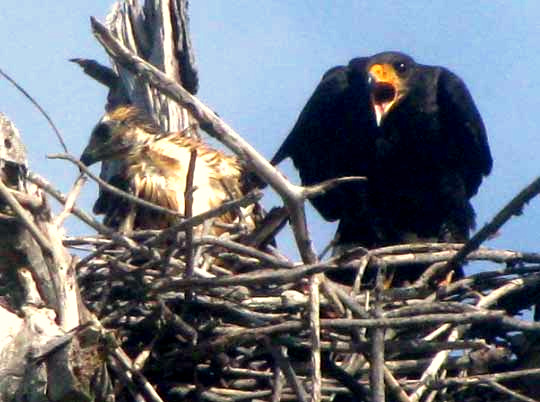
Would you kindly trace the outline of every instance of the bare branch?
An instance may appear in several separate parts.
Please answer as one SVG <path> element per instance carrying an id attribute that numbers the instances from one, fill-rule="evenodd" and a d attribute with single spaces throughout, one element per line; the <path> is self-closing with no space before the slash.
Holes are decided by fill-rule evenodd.
<path id="1" fill-rule="evenodd" d="M 193 186 L 194 173 L 196 167 L 197 149 L 191 150 L 186 181 L 186 185 L 184 197 L 185 199 L 185 207 L 184 216 L 188 219 L 192 218 L 193 192 L 196 190 Z M 194 257 L 196 250 L 193 246 L 193 226 L 186 226 L 186 264 L 185 277 L 189 278 L 193 275 L 195 262 Z M 191 290 L 186 290 L 186 300 L 191 302 L 192 296 Z"/>
<path id="2" fill-rule="evenodd" d="M 11 193 L 10 189 L 0 179 L 0 194 L 9 205 L 13 209 L 21 223 L 25 226 L 45 253 L 52 254 L 52 249 L 51 245 L 49 241 L 35 224 L 32 219 L 30 214 L 23 208 Z"/>
<path id="3" fill-rule="evenodd" d="M 34 98 L 25 90 L 13 79 L 7 74 L 2 70 L 0 68 L 0 74 L 21 92 L 39 111 L 46 119 L 56 135 L 58 140 L 63 148 L 64 152 L 69 153 L 66 145 L 61 134 L 56 126 L 48 114 Z"/>
<path id="4" fill-rule="evenodd" d="M 53 223 L 59 228 L 63 223 L 66 218 L 71 214 L 75 204 L 77 198 L 86 180 L 86 178 L 81 174 L 75 182 L 71 191 L 68 195 L 64 204 L 64 208 L 62 212 L 55 218 Z"/>
<path id="5" fill-rule="evenodd" d="M 92 17 L 91 22 L 94 34 L 109 54 L 113 58 L 125 68 L 138 76 L 190 111 L 204 130 L 224 144 L 242 159 L 248 162 L 262 179 L 273 187 L 282 198 L 289 212 L 294 231 L 296 241 L 304 262 L 311 263 L 316 262 L 316 255 L 313 249 L 307 230 L 304 207 L 305 194 L 302 188 L 291 184 L 264 158 L 211 110 L 177 83 L 151 65 L 127 50 L 122 44 L 115 39 L 105 27 Z"/>
<path id="6" fill-rule="evenodd" d="M 462 263 L 467 255 L 478 248 L 482 243 L 501 228 L 512 216 L 521 214 L 524 207 L 529 201 L 540 193 L 540 177 L 535 180 L 518 194 L 504 207 L 496 215 L 496 216 L 471 238 L 463 247 L 448 263 L 448 267 L 455 267 Z"/>
<path id="7" fill-rule="evenodd" d="M 67 154 L 54 154 L 46 156 L 50 159 L 60 159 L 69 161 L 78 166 L 78 168 L 98 184 L 103 189 L 128 200 L 131 202 L 158 212 L 164 213 L 181 217 L 184 216 L 177 211 L 162 207 L 156 204 L 146 201 L 131 194 L 121 190 L 113 186 L 96 176 L 81 162 L 76 158 Z"/>

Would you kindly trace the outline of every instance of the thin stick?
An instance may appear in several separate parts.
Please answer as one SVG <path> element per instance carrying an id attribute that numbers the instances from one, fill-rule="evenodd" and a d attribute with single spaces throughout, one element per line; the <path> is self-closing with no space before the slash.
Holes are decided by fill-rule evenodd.
<path id="1" fill-rule="evenodd" d="M 490 374 L 485 374 L 466 377 L 454 377 L 436 381 L 431 384 L 431 388 L 436 389 L 444 388 L 449 386 L 458 385 L 483 383 L 489 381 L 506 381 L 514 379 L 520 379 L 526 377 L 540 375 L 540 368 L 534 368 L 532 369 L 518 370 L 502 372 Z"/>
<path id="2" fill-rule="evenodd" d="M 209 235 L 196 237 L 193 240 L 193 244 L 198 246 L 204 244 L 214 245 L 226 248 L 235 252 L 256 258 L 268 265 L 280 267 L 292 267 L 295 265 L 288 261 L 280 259 L 251 247 L 229 240 L 224 239 Z"/>
<path id="3" fill-rule="evenodd" d="M 31 96 L 18 84 L 10 76 L 0 69 L 0 74 L 20 91 L 26 98 L 30 100 L 33 105 L 42 113 L 55 133 L 65 153 L 69 152 L 67 147 L 63 139 L 61 134 L 52 120 L 47 113 L 32 96 Z"/>
<path id="4" fill-rule="evenodd" d="M 429 386 L 427 385 L 436 375 L 448 358 L 450 353 L 450 350 L 443 350 L 435 355 L 431 363 L 421 376 L 419 383 L 421 384 L 415 392 L 410 396 L 411 400 L 415 402 L 420 400 L 423 394 L 428 390 Z M 483 308 L 487 308 L 492 305 L 503 296 L 513 292 L 523 287 L 524 283 L 524 279 L 516 279 L 493 291 L 487 296 L 481 299 L 476 305 L 476 307 Z M 470 325 L 460 325 L 452 330 L 446 341 L 452 342 L 457 340 L 466 332 Z"/>
<path id="5" fill-rule="evenodd" d="M 498 311 L 485 310 L 478 312 L 455 314 L 429 314 L 411 317 L 395 318 L 388 318 L 384 317 L 376 319 L 325 319 L 321 320 L 321 327 L 326 328 L 344 329 L 354 327 L 377 328 L 394 328 L 413 327 L 424 324 L 435 324 L 447 322 L 457 324 L 466 324 L 484 322 L 498 322 L 502 320 L 505 314 L 503 311 Z M 540 330 L 540 324 L 536 327 Z"/>
<path id="6" fill-rule="evenodd" d="M 299 379 L 289 361 L 284 355 L 281 349 L 281 346 L 272 344 L 269 338 L 266 336 L 262 339 L 264 339 L 266 346 L 270 351 L 274 359 L 277 363 L 286 377 L 290 387 L 294 390 L 298 401 L 303 402 L 308 402 L 308 395 Z M 321 399 L 316 399 L 312 401 L 318 401 Z"/>
<path id="7" fill-rule="evenodd" d="M 227 212 L 234 209 L 248 206 L 259 201 L 262 197 L 262 192 L 258 190 L 254 190 L 238 200 L 226 201 L 219 206 L 213 209 L 190 218 L 181 221 L 181 222 L 163 230 L 158 232 L 158 235 L 147 243 L 149 246 L 161 243 L 164 240 L 181 231 L 185 231 L 188 226 L 196 226 L 203 223 L 208 220 L 222 215 Z"/>
<path id="8" fill-rule="evenodd" d="M 52 247 L 48 239 L 43 234 L 33 221 L 30 215 L 20 204 L 11 193 L 9 188 L 0 179 L 0 194 L 13 210 L 24 227 L 28 230 L 45 253 L 52 256 Z"/>
<path id="9" fill-rule="evenodd" d="M 447 264 L 450 269 L 461 264 L 469 253 L 475 250 L 487 239 L 493 234 L 497 232 L 512 216 L 520 214 L 524 207 L 529 201 L 540 193 L 540 177 L 539 177 L 521 191 L 508 203 L 502 208 L 490 222 L 483 226 L 481 230 L 476 233 L 463 247 Z"/>
<path id="10" fill-rule="evenodd" d="M 77 198 L 86 180 L 85 176 L 81 173 L 73 185 L 72 189 L 68 195 L 64 204 L 64 208 L 60 214 L 54 219 L 53 224 L 58 228 L 60 228 L 67 217 L 71 214 L 75 204 Z"/>
<path id="11" fill-rule="evenodd" d="M 371 393 L 373 402 L 385 402 L 384 367 L 384 328 L 375 328 L 373 332 L 372 339 L 370 362 L 370 377 Z M 384 285 L 384 279 L 386 275 L 386 269 L 383 263 L 377 271 L 375 291 L 375 297 L 373 309 L 373 315 L 376 320 L 382 318 L 383 311 L 382 310 L 381 295 Z"/>
<path id="12" fill-rule="evenodd" d="M 278 362 L 274 358 L 273 369 L 273 378 L 272 393 L 272 397 L 271 402 L 281 402 L 281 398 L 283 393 L 284 383 L 284 376 L 280 366 Z M 281 348 L 282 353 L 285 347 L 280 346 L 275 346 Z"/>
<path id="13" fill-rule="evenodd" d="M 196 190 L 193 186 L 194 175 L 196 164 L 197 152 L 196 148 L 191 150 L 186 181 L 186 185 L 184 197 L 185 201 L 185 207 L 184 216 L 188 219 L 192 217 L 193 205 L 193 192 Z M 189 278 L 193 276 L 195 262 L 194 257 L 195 252 L 193 242 L 193 226 L 186 226 L 185 232 L 186 236 L 186 249 L 185 253 L 186 259 L 186 266 L 185 277 Z M 193 294 L 191 290 L 187 289 L 185 293 L 186 302 L 192 301 Z"/>
<path id="14" fill-rule="evenodd" d="M 311 350 L 311 363 L 312 367 L 311 378 L 312 385 L 311 394 L 311 401 L 321 401 L 321 391 L 322 377 L 321 373 L 320 336 L 320 300 L 319 287 L 321 280 L 321 274 L 318 274 L 311 277 L 309 283 L 309 312 L 310 328 Z"/>
<path id="15" fill-rule="evenodd" d="M 488 381 L 487 384 L 489 384 L 491 387 L 504 394 L 510 396 L 515 399 L 520 401 L 527 402 L 538 402 L 538 399 L 534 399 L 527 397 L 504 386 L 495 381 Z"/>
<path id="16" fill-rule="evenodd" d="M 140 371 L 135 368 L 133 363 L 129 356 L 117 345 L 109 347 L 109 352 L 122 367 L 125 370 L 135 377 L 141 384 L 144 391 L 146 395 L 151 401 L 156 402 L 164 402 L 150 382 L 146 378 Z"/>
<path id="17" fill-rule="evenodd" d="M 58 201 L 63 204 L 67 203 L 67 197 L 63 194 L 57 190 L 46 180 L 42 177 L 32 172 L 28 172 L 28 180 L 35 184 L 53 197 Z M 113 230 L 100 223 L 84 211 L 76 207 L 73 207 L 71 212 L 89 226 L 96 230 L 99 234 L 112 234 Z"/>
<path id="18" fill-rule="evenodd" d="M 136 204 L 153 210 L 159 212 L 179 216 L 183 215 L 177 211 L 172 210 L 144 200 L 111 185 L 95 175 L 81 162 L 76 158 L 68 154 L 53 154 L 46 157 L 50 159 L 60 159 L 69 161 L 78 166 L 80 170 L 90 177 L 93 180 L 98 183 L 100 187 L 109 192 L 126 199 Z"/>

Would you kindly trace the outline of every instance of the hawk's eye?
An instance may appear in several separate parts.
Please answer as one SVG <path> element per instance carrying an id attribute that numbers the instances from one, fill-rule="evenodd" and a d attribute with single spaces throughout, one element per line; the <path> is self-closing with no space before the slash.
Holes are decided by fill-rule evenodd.
<path id="1" fill-rule="evenodd" d="M 105 142 L 109 140 L 111 136 L 111 132 L 110 128 L 107 124 L 101 123 L 95 128 L 93 133 L 92 136 L 96 138 L 98 140 L 102 142 Z"/>
<path id="2" fill-rule="evenodd" d="M 394 68 L 397 72 L 397 73 L 401 74 L 405 73 L 408 69 L 408 65 L 406 63 L 402 62 L 397 62 L 395 63 L 394 64 Z"/>

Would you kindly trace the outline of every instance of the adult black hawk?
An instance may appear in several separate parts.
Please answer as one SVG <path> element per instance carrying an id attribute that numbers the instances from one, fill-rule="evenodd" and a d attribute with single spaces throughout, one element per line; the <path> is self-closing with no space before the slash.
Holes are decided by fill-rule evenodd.
<path id="1" fill-rule="evenodd" d="M 198 215 L 221 205 L 226 201 L 244 196 L 243 181 L 243 167 L 236 158 L 215 150 L 198 140 L 179 133 L 162 133 L 153 122 L 135 107 L 121 106 L 104 115 L 92 132 L 90 140 L 81 157 L 81 161 L 88 166 L 99 161 L 110 160 L 118 161 L 122 166 L 119 174 L 113 178 L 112 184 L 142 199 L 184 214 L 185 210 L 185 194 L 190 157 L 192 149 L 197 151 L 193 181 L 193 196 L 192 215 Z M 169 226 L 176 219 L 174 215 L 152 211 L 144 207 L 140 208 L 126 201 L 113 202 L 112 197 L 101 197 L 93 208 L 96 213 L 106 213 L 105 223 L 124 231 L 135 229 L 159 229 Z M 248 226 L 254 226 L 253 209 L 247 208 L 239 211 L 222 215 L 218 220 L 223 223 L 233 223 L 242 216 Z M 213 229 L 212 234 L 220 234 L 220 229 Z"/>
<path id="2" fill-rule="evenodd" d="M 326 220 L 339 220 L 337 238 L 340 245 L 354 243 L 368 248 L 414 241 L 437 241 L 464 242 L 475 223 L 475 214 L 469 199 L 476 194 L 483 177 L 491 172 L 492 160 L 483 122 L 464 81 L 446 68 L 419 64 L 403 53 L 385 52 L 370 57 L 353 59 L 347 66 L 334 67 L 327 72 L 304 108 L 292 130 L 271 161 L 276 164 L 288 157 L 292 158 L 304 185 L 311 185 L 334 177 L 349 176 L 367 176 L 367 182 L 341 186 L 313 200 L 313 204 Z"/>

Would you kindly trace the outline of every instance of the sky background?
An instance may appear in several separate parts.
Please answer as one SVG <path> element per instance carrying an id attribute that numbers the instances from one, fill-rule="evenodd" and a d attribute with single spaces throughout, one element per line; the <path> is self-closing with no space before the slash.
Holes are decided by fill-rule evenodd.
<path id="1" fill-rule="evenodd" d="M 538 50 L 540 1 L 455 0 L 451 2 L 419 0 L 399 1 L 306 1 L 198 0 L 190 3 L 191 33 L 200 75 L 199 97 L 267 158 L 271 157 L 292 127 L 300 111 L 327 69 L 356 57 L 369 55 L 386 50 L 400 50 L 413 56 L 419 63 L 442 65 L 452 70 L 466 82 L 484 119 L 494 160 L 494 169 L 473 200 L 477 213 L 477 227 L 481 226 L 494 216 L 508 201 L 540 174 L 540 101 L 540 54 Z M 71 154 L 80 155 L 91 130 L 102 114 L 107 91 L 67 60 L 76 57 L 92 58 L 107 64 L 107 57 L 90 32 L 89 17 L 94 16 L 103 21 L 112 4 L 112 0 L 39 2 L 32 0 L 3 0 L 0 16 L 0 68 L 12 76 L 47 110 L 62 133 Z M 47 160 L 45 155 L 63 151 L 46 121 L 25 98 L 4 80 L 0 79 L 0 111 L 8 116 L 20 130 L 28 151 L 31 169 L 44 176 L 64 192 L 68 192 L 76 176 L 76 168 L 67 162 Z M 536 199 L 524 209 L 524 214 L 503 227 L 498 237 L 486 243 L 492 247 L 539 252 L 540 202 Z M 308 213 L 309 227 L 318 252 L 333 236 L 336 224 L 323 222 L 310 207 Z M 77 204 L 89 211 L 97 192 L 95 185 L 87 184 Z M 290 234 L 279 237 L 279 248 L 292 257 L 296 252 Z M 92 233 L 91 229 L 71 218 L 66 229 L 69 234 Z M 288 161 L 279 167 L 296 184 L 299 178 Z M 268 208 L 281 202 L 268 189 L 264 202 Z"/>

